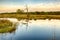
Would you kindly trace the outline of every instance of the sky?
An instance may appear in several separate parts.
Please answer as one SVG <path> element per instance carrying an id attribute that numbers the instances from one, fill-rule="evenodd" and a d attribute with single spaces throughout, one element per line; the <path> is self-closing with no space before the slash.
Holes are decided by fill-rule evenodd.
<path id="1" fill-rule="evenodd" d="M 29 11 L 60 11 L 60 0 L 0 0 L 0 12 L 14 12 L 18 9 L 20 9 L 26 11 L 25 9 L 26 7 L 26 3 L 28 6 Z"/>

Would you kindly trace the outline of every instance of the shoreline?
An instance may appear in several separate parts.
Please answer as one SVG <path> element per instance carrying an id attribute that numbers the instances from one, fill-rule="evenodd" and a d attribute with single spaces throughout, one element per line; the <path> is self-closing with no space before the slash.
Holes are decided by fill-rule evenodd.
<path id="1" fill-rule="evenodd" d="M 4 15 L 0 14 L 0 18 L 15 18 L 19 20 L 24 19 L 32 20 L 33 18 L 34 20 L 41 19 L 50 19 L 48 20 L 53 19 L 60 19 L 60 15 L 34 15 L 30 14 L 28 18 L 27 15 L 28 14 L 9 14 L 11 15 L 7 14 L 2 14 Z"/>

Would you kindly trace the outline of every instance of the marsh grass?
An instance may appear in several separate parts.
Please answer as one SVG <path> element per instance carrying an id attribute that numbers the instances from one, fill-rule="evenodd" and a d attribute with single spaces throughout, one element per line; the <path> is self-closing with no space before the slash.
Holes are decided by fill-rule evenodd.
<path id="1" fill-rule="evenodd" d="M 28 19 L 27 14 L 22 13 L 24 14 L 18 13 L 3 13 L 5 14 L 0 14 L 0 18 L 17 18 L 19 20 L 23 19 L 27 19 L 27 17 Z M 37 19 L 35 20 L 40 19 L 60 19 L 60 15 L 47 15 L 35 14 L 29 14 L 28 17 L 29 15 L 29 19 Z M 52 13 L 51 12 L 51 14 L 52 14 Z"/>
<path id="2" fill-rule="evenodd" d="M 0 20 L 0 33 L 12 32 L 13 31 L 17 28 L 12 26 L 14 24 L 8 20 Z"/>

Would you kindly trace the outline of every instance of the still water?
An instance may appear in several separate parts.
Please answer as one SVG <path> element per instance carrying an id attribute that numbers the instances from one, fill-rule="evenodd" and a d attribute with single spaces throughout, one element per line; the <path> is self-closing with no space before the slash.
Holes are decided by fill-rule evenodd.
<path id="1" fill-rule="evenodd" d="M 25 20 L 20 20 L 18 23 L 17 28 L 16 26 L 16 31 L 12 33 L 2 33 L 4 34 L 0 33 L 0 40 L 60 40 L 60 20 L 52 20 L 54 19 L 50 20 L 46 19 L 47 20 L 35 20 L 37 21 L 33 20 L 29 20 L 28 24 L 27 22 L 26 24 Z"/>

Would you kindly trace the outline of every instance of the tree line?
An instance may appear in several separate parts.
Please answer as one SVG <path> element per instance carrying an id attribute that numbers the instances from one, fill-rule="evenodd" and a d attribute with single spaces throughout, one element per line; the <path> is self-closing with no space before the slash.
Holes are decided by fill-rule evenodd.
<path id="1" fill-rule="evenodd" d="M 60 15 L 60 11 L 56 11 L 52 12 L 54 11 L 50 12 L 46 12 L 42 11 L 43 12 L 36 11 L 34 12 L 29 12 L 28 11 L 28 14 L 37 15 Z M 15 12 L 13 12 L 7 13 L 9 12 L 3 13 L 1 14 L 27 14 L 27 13 L 26 11 L 25 13 L 24 10 L 19 9 Z"/>

